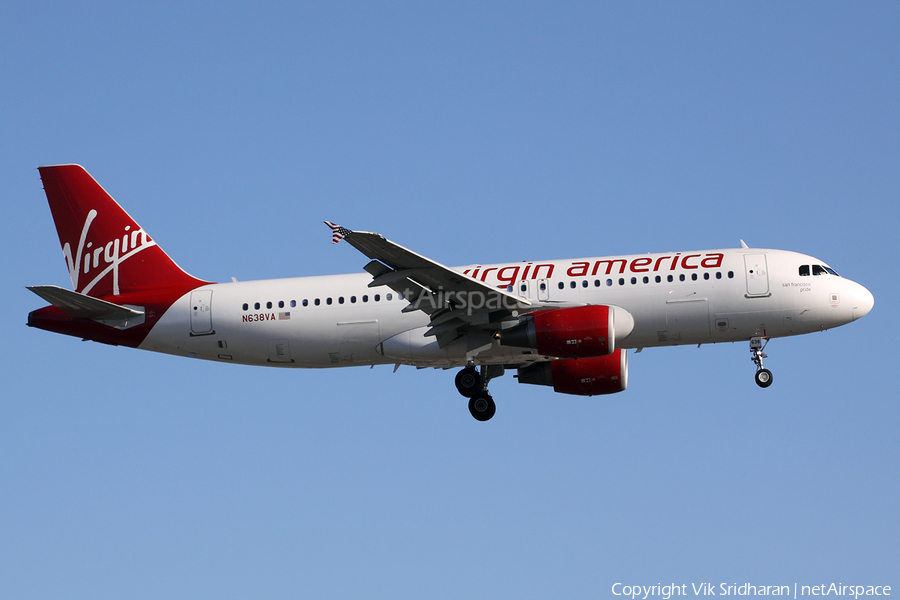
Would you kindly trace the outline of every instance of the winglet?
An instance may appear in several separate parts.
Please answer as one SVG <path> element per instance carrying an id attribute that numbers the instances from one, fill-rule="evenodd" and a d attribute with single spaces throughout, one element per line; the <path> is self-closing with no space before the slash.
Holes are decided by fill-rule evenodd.
<path id="1" fill-rule="evenodd" d="M 341 227 L 334 223 L 327 221 L 323 221 L 332 231 L 332 240 L 333 244 L 336 244 L 348 234 L 352 233 L 352 231 L 345 228 Z"/>

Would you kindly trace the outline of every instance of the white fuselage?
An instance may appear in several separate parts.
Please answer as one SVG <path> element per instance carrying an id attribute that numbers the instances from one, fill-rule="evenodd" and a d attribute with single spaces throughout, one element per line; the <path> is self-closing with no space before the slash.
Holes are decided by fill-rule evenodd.
<path id="1" fill-rule="evenodd" d="M 471 277 L 535 301 L 606 305 L 624 308 L 633 317 L 634 329 L 617 347 L 628 348 L 741 341 L 756 337 L 772 338 L 807 333 L 847 324 L 870 310 L 873 299 L 862 285 L 830 273 L 800 275 L 802 265 L 826 265 L 813 257 L 789 251 L 741 248 L 736 249 L 470 266 L 456 269 Z M 466 341 L 439 348 L 434 337 L 425 336 L 430 317 L 420 310 L 401 312 L 409 304 L 388 287 L 369 288 L 370 274 L 353 274 L 211 284 L 187 293 L 173 304 L 139 347 L 143 349 L 219 361 L 268 366 L 315 368 L 383 364 L 449 367 L 466 365 Z M 533 349 L 502 346 L 497 342 L 474 359 L 480 364 L 522 364 L 540 358 Z"/>

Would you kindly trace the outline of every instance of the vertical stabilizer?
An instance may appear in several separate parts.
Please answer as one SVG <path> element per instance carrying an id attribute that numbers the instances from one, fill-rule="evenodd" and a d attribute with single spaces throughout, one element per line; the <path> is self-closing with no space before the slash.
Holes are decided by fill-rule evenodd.
<path id="1" fill-rule="evenodd" d="M 189 275 L 180 268 L 80 165 L 60 165 L 38 167 L 57 230 L 67 268 L 75 291 L 95 297 L 165 289 L 191 289 L 206 283 Z"/>

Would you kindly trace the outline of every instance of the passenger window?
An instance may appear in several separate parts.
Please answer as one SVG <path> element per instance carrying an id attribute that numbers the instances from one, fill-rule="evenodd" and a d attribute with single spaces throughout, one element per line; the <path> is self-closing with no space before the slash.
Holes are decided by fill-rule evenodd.
<path id="1" fill-rule="evenodd" d="M 680 274 L 679 277 L 679 281 L 685 281 L 685 274 Z"/>
<path id="2" fill-rule="evenodd" d="M 799 276 L 809 276 L 810 274 L 810 266 L 808 265 L 801 265 L 799 268 Z"/>
<path id="3" fill-rule="evenodd" d="M 291 300 L 290 303 L 291 308 L 296 307 L 296 302 L 295 300 Z"/>
<path id="4" fill-rule="evenodd" d="M 716 273 L 716 278 L 719 279 L 723 278 L 722 277 L 721 271 Z"/>
<path id="5" fill-rule="evenodd" d="M 710 277 L 709 272 L 704 272 L 703 278 L 705 279 L 703 280 L 709 280 Z"/>
<path id="6" fill-rule="evenodd" d="M 242 305 L 242 309 L 245 311 L 247 311 L 249 307 L 247 303 L 245 303 Z"/>
<path id="7" fill-rule="evenodd" d="M 272 307 L 272 303 L 270 300 L 266 305 L 267 309 L 271 309 Z"/>
<path id="8" fill-rule="evenodd" d="M 380 294 L 375 294 L 374 296 L 374 300 L 375 302 L 379 302 L 380 300 Z"/>
<path id="9" fill-rule="evenodd" d="M 673 282 L 674 279 L 672 274 L 671 276 L 671 274 L 667 276 L 667 281 L 669 282 Z"/>
<path id="10" fill-rule="evenodd" d="M 391 301 L 392 299 L 392 294 L 388 293 L 385 297 L 387 301 Z"/>
<path id="11" fill-rule="evenodd" d="M 317 298 L 314 300 L 314 304 L 317 306 L 321 305 L 320 304 L 320 300 L 321 299 Z"/>
<path id="12" fill-rule="evenodd" d="M 259 310 L 260 308 L 260 304 L 261 303 L 258 302 L 254 303 L 254 308 L 255 310 Z"/>
<path id="13" fill-rule="evenodd" d="M 573 290 L 576 286 L 576 282 L 575 281 L 571 281 L 570 284 L 570 286 Z"/>
<path id="14" fill-rule="evenodd" d="M 546 291 L 546 284 L 542 282 L 541 284 L 540 282 L 540 287 L 539 285 L 541 291 Z"/>
<path id="15" fill-rule="evenodd" d="M 344 297 L 339 297 L 338 299 L 338 303 L 340 304 L 344 304 Z"/>
<path id="16" fill-rule="evenodd" d="M 636 277 L 632 277 L 631 280 L 631 284 L 634 285 L 637 283 L 637 279 Z"/>
<path id="17" fill-rule="evenodd" d="M 582 285 L 582 287 L 587 288 L 588 286 L 588 282 L 587 280 L 583 280 Z"/>
<path id="18" fill-rule="evenodd" d="M 661 276 L 657 275 L 655 278 L 655 282 L 658 283 L 662 282 L 661 281 Z"/>
<path id="19" fill-rule="evenodd" d="M 302 306 L 306 307 L 307 305 L 308 307 L 308 299 L 303 299 L 302 302 Z"/>
<path id="20" fill-rule="evenodd" d="M 352 303 L 356 303 L 357 299 L 356 296 L 351 296 L 350 298 L 350 302 Z"/>
<path id="21" fill-rule="evenodd" d="M 333 301 L 331 297 L 329 297 L 326 299 L 326 303 L 327 305 L 331 305 Z"/>
<path id="22" fill-rule="evenodd" d="M 522 292 L 526 292 L 527 290 L 527 284 L 522 284 L 520 287 L 520 291 Z"/>
<path id="23" fill-rule="evenodd" d="M 699 278 L 698 277 L 696 273 L 694 273 L 691 275 L 691 279 L 694 281 L 695 281 Z"/>
<path id="24" fill-rule="evenodd" d="M 612 286 L 613 284 L 613 280 L 611 279 L 607 279 L 607 286 Z"/>
<path id="25" fill-rule="evenodd" d="M 284 301 L 279 301 L 278 303 L 278 307 L 280 308 L 284 308 Z"/>
<path id="26" fill-rule="evenodd" d="M 643 279 L 643 283 L 645 284 L 649 283 L 649 278 L 648 276 L 644 276 Z"/>
<path id="27" fill-rule="evenodd" d="M 620 277 L 618 282 L 620 286 L 626 285 L 625 284 L 625 279 Z"/>
<path id="28" fill-rule="evenodd" d="M 563 282 L 559 282 L 558 287 L 560 290 L 564 289 L 564 284 Z"/>
<path id="29" fill-rule="evenodd" d="M 367 295 L 363 295 L 362 298 L 362 302 L 367 303 L 368 301 L 368 297 Z"/>
<path id="30" fill-rule="evenodd" d="M 734 273 L 733 271 L 729 271 L 728 274 L 728 278 L 731 279 L 734 277 Z"/>

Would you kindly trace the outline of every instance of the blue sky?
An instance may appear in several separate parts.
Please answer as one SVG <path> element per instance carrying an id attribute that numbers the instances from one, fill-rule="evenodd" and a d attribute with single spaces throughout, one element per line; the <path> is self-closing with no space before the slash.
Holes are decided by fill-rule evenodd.
<path id="1" fill-rule="evenodd" d="M 4 302 L 0 431 L 0 596 L 7 598 L 477 598 L 606 598 L 614 583 L 835 583 L 900 586 L 900 462 L 894 330 L 900 151 L 900 10 L 893 3 L 322 3 L 82 3 L 35 2 L 0 7 L 0 177 Z M 382 234 L 445 264 L 542 259 L 752 245 L 811 253 L 874 292 L 876 308 L 862 321 L 826 333 L 774 340 L 767 349 L 775 383 L 758 390 L 747 344 L 647 350 L 630 356 L 629 390 L 600 399 L 563 396 L 504 377 L 491 383 L 498 414 L 488 425 L 474 422 L 452 384 L 453 372 L 387 368 L 300 372 L 226 366 L 87 343 L 25 327 L 26 313 L 43 305 L 24 285 L 69 283 L 36 166 L 82 163 L 186 271 L 217 281 L 360 271 L 366 260 L 347 245 L 332 246 L 324 219 Z"/>

